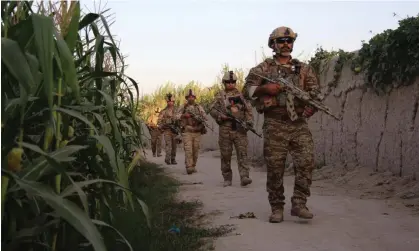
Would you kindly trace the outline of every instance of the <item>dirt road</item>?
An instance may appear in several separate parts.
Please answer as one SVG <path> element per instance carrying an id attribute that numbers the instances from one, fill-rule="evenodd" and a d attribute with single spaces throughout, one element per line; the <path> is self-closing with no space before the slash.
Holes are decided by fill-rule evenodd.
<path id="1" fill-rule="evenodd" d="M 179 150 L 177 159 L 178 165 L 167 166 L 168 171 L 181 181 L 189 184 L 182 187 L 181 194 L 184 199 L 200 199 L 204 204 L 204 211 L 208 213 L 217 212 L 211 221 L 216 225 L 233 224 L 237 227 L 233 234 L 215 240 L 216 251 L 243 251 L 247 250 L 258 251 L 312 251 L 317 250 L 330 251 L 419 251 L 419 217 L 410 215 L 407 210 L 390 208 L 383 201 L 358 199 L 331 191 L 322 190 L 321 180 L 313 182 L 312 195 L 309 199 L 308 206 L 315 215 L 314 219 L 309 222 L 300 220 L 290 215 L 290 198 L 293 186 L 293 177 L 286 177 L 285 188 L 287 200 L 285 207 L 285 221 L 279 224 L 268 223 L 270 208 L 267 200 L 266 183 L 266 172 L 251 171 L 253 182 L 249 187 L 241 188 L 239 182 L 236 162 L 232 160 L 233 170 L 233 187 L 222 188 L 222 179 L 220 171 L 220 161 L 216 152 L 207 152 L 200 155 L 198 162 L 198 173 L 188 176 L 185 171 L 183 150 Z M 233 219 L 229 217 L 252 211 L 256 215 L 257 219 Z M 155 162 L 164 165 L 164 156 L 157 159 L 149 158 Z M 194 182 L 201 183 L 193 185 Z"/>

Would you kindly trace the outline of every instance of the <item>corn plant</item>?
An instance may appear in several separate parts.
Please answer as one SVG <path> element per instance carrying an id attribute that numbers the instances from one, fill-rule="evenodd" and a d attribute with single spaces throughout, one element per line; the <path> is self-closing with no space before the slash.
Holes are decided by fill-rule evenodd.
<path id="1" fill-rule="evenodd" d="M 32 1 L 1 1 L 2 32 L 1 48 L 2 64 L 2 102 L 1 106 L 2 124 L 2 250 L 132 250 L 128 240 L 112 226 L 115 221 L 113 211 L 118 210 L 147 212 L 147 206 L 131 192 L 129 186 L 129 176 L 141 155 L 138 151 L 133 159 L 131 154 L 140 144 L 141 129 L 134 116 L 138 110 L 132 90 L 138 95 L 138 84 L 124 73 L 124 65 L 117 67 L 117 62 L 123 62 L 121 53 L 112 36 L 106 20 L 101 14 L 91 13 L 81 16 L 80 3 L 73 1 L 66 9 L 67 26 L 55 27 L 52 15 L 38 14 L 32 10 Z M 104 69 L 104 56 L 108 52 L 115 67 Z M 100 32 L 97 22 L 102 23 L 106 35 Z"/>

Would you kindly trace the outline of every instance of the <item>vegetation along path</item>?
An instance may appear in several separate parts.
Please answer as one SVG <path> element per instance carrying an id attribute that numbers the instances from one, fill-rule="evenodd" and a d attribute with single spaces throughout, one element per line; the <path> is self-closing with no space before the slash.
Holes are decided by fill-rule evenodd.
<path id="1" fill-rule="evenodd" d="M 223 188 L 219 165 L 219 155 L 216 151 L 201 153 L 198 162 L 198 173 L 191 175 L 187 175 L 183 164 L 184 156 L 183 151 L 179 150 L 177 160 L 179 164 L 164 167 L 183 184 L 180 195 L 185 200 L 202 200 L 204 213 L 211 217 L 211 224 L 220 225 L 233 224 L 235 229 L 232 233 L 215 240 L 215 250 L 224 251 L 248 250 L 265 251 L 288 250 L 331 250 L 335 251 L 346 250 L 356 251 L 360 250 L 377 251 L 393 250 L 417 251 L 419 246 L 419 217 L 404 209 L 396 207 L 390 208 L 384 201 L 368 199 L 358 199 L 339 192 L 340 188 L 333 188 L 321 181 L 313 181 L 312 192 L 308 205 L 316 217 L 311 222 L 303 221 L 291 216 L 289 199 L 293 188 L 293 176 L 285 177 L 285 188 L 287 200 L 285 207 L 285 221 L 279 224 L 267 223 L 270 212 L 265 185 L 266 179 L 266 173 L 252 170 L 251 175 L 254 182 L 248 187 L 242 189 L 239 183 L 237 170 L 233 170 L 233 187 Z M 256 218 L 247 218 L 239 219 L 237 215 L 249 213 L 253 213 Z M 156 163 L 164 165 L 164 158 L 152 159 Z M 235 160 L 231 165 L 236 166 Z"/>

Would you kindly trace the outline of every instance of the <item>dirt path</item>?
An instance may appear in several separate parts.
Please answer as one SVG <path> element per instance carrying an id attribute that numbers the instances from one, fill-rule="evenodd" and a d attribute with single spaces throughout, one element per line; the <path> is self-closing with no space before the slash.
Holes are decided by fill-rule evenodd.
<path id="1" fill-rule="evenodd" d="M 316 217 L 309 223 L 290 216 L 290 198 L 293 186 L 293 177 L 286 177 L 285 188 L 287 200 L 285 207 L 285 221 L 279 224 L 267 223 L 270 212 L 265 185 L 267 173 L 252 171 L 251 176 L 253 183 L 247 188 L 240 187 L 236 162 L 232 160 L 233 170 L 233 187 L 222 188 L 222 179 L 220 171 L 220 162 L 216 152 L 207 152 L 200 155 L 198 162 L 198 173 L 190 176 L 186 175 L 184 167 L 184 152 L 179 149 L 177 159 L 178 165 L 167 166 L 168 171 L 181 181 L 188 184 L 183 186 L 181 194 L 184 199 L 200 199 L 204 204 L 204 211 L 208 213 L 219 212 L 213 216 L 212 221 L 214 225 L 232 224 L 236 225 L 236 230 L 228 236 L 222 237 L 215 241 L 216 251 L 242 251 L 246 250 L 259 251 L 275 251 L 279 250 L 288 251 L 300 250 L 309 251 L 318 250 L 327 251 L 356 251 L 360 250 L 371 251 L 419 251 L 419 216 L 413 216 L 406 210 L 388 207 L 384 201 L 359 199 L 340 194 L 333 191 L 328 192 L 322 189 L 322 181 L 315 181 L 308 205 Z M 233 219 L 229 217 L 252 211 L 256 215 L 257 219 Z M 164 164 L 163 157 L 153 160 L 160 164 Z M 191 184 L 195 182 L 203 184 Z"/>

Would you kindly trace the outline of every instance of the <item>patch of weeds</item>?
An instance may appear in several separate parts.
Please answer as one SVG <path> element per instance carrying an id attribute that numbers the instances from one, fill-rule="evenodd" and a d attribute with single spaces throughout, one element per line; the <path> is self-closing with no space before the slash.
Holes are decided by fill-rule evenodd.
<path id="1" fill-rule="evenodd" d="M 141 212 L 134 213 L 121 211 L 115 215 L 117 224 L 116 228 L 126 237 L 131 244 L 134 250 L 155 251 L 185 251 L 194 250 L 211 249 L 206 240 L 213 238 L 222 236 L 234 230 L 227 226 L 213 227 L 201 226 L 196 223 L 202 203 L 199 201 L 178 201 L 174 198 L 181 183 L 165 174 L 163 169 L 154 164 L 146 163 L 136 170 L 130 178 L 131 186 L 134 192 L 148 205 L 151 227 L 147 228 L 147 221 Z M 180 233 L 172 233 L 168 230 L 175 226 L 180 229 Z M 121 245 L 120 245 L 111 250 L 129 250 Z"/>

